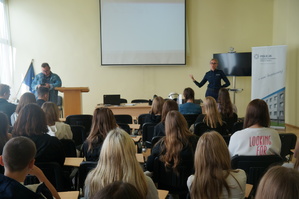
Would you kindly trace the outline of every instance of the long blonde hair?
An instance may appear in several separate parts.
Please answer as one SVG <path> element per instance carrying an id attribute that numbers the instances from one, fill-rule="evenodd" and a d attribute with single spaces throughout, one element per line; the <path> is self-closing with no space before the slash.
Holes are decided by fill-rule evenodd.
<path id="1" fill-rule="evenodd" d="M 171 110 L 173 111 L 169 111 L 166 117 L 165 122 L 165 134 L 166 136 L 161 139 L 161 151 L 160 160 L 164 163 L 166 168 L 170 168 L 174 170 L 175 171 L 177 171 L 177 167 L 179 166 L 180 160 L 180 153 L 184 147 L 190 145 L 189 138 L 192 135 L 188 129 L 188 125 L 185 119 L 182 114 L 177 111 Z"/>
<path id="2" fill-rule="evenodd" d="M 107 185 L 115 181 L 121 181 L 130 183 L 136 187 L 140 192 L 144 199 L 148 192 L 148 190 L 144 174 L 139 163 L 136 158 L 136 149 L 133 141 L 131 137 L 126 132 L 119 128 L 110 131 L 107 136 L 103 144 L 101 151 L 99 160 L 97 165 L 95 169 L 90 172 L 87 177 L 85 183 L 85 194 L 86 198 L 91 198 L 95 194 L 101 189 Z"/>
<path id="3" fill-rule="evenodd" d="M 211 131 L 203 134 L 198 141 L 195 153 L 194 165 L 195 169 L 194 179 L 191 186 L 191 190 L 190 194 L 192 199 L 198 199 L 219 198 L 222 194 L 223 186 L 227 191 L 230 196 L 230 190 L 228 185 L 226 179 L 229 174 L 231 166 L 229 152 L 226 144 L 223 138 L 219 133 L 215 131 Z"/>
<path id="4" fill-rule="evenodd" d="M 212 97 L 209 96 L 205 98 L 204 106 L 205 112 L 206 116 L 205 114 L 204 120 L 209 127 L 213 128 L 217 128 L 217 126 L 219 123 L 221 127 L 223 123 L 222 120 L 221 115 L 218 110 L 217 107 L 217 105 L 215 99 Z"/>

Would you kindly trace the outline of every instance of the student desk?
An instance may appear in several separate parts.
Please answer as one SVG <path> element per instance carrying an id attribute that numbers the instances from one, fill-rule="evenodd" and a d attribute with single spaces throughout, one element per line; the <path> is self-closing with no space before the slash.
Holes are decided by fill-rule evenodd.
<path id="1" fill-rule="evenodd" d="M 83 158 L 77 157 L 66 157 L 65 159 L 64 166 L 80 167 L 80 164 L 83 162 Z M 144 158 L 143 154 L 137 154 L 136 152 L 136 157 L 138 162 L 140 163 L 144 163 Z"/>
<path id="2" fill-rule="evenodd" d="M 151 106 L 148 105 L 148 103 L 139 103 L 137 104 L 126 104 L 118 106 L 112 106 L 114 105 L 108 106 L 102 105 L 98 105 L 97 108 L 100 107 L 106 107 L 112 110 L 112 111 L 114 115 L 121 114 L 127 114 L 132 116 L 134 120 L 135 119 L 139 117 L 138 116 L 141 114 L 146 114 L 150 112 Z"/>
<path id="3" fill-rule="evenodd" d="M 64 192 L 58 192 L 58 193 L 61 198 L 62 199 L 77 199 L 79 196 L 79 191 L 68 191 Z"/>

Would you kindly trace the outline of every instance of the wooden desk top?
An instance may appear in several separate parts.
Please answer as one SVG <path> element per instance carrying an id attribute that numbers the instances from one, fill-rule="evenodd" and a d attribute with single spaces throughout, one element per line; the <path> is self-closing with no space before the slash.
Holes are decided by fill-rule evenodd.
<path id="1" fill-rule="evenodd" d="M 66 157 L 65 159 L 64 166 L 80 167 L 80 164 L 83 162 L 83 158 L 77 157 Z M 136 152 L 136 157 L 138 162 L 140 163 L 144 163 L 144 158 L 143 154 L 137 154 Z"/>
<path id="2" fill-rule="evenodd" d="M 83 161 L 83 158 L 77 157 L 66 157 L 65 159 L 64 166 L 67 166 L 80 167 L 80 165 Z"/>
<path id="3" fill-rule="evenodd" d="M 144 157 L 142 153 L 138 154 L 140 153 L 136 153 L 136 157 L 138 162 L 140 163 L 144 163 Z"/>
<path id="4" fill-rule="evenodd" d="M 169 192 L 170 191 L 163 190 L 159 190 L 158 188 L 158 193 L 159 199 L 165 199 L 167 196 Z"/>
<path id="5" fill-rule="evenodd" d="M 135 136 L 137 137 L 132 137 L 133 141 L 135 142 L 139 142 L 141 140 L 142 136 Z"/>
<path id="6" fill-rule="evenodd" d="M 62 199 L 77 199 L 79 196 L 79 191 L 69 191 L 65 192 L 58 192 L 58 193 L 61 198 Z"/>

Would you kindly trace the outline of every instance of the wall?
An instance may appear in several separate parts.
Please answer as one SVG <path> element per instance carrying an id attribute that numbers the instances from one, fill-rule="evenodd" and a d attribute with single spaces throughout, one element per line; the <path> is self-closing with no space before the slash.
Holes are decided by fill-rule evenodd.
<path id="1" fill-rule="evenodd" d="M 298 121 L 299 113 L 299 105 L 298 107 L 299 94 L 298 90 L 299 84 L 298 77 L 299 69 L 298 71 L 299 63 L 299 48 L 299 20 L 299 14 L 298 10 L 299 6 L 299 1 L 295 0 L 289 0 L 285 1 L 275 0 L 274 3 L 274 13 L 273 17 L 274 21 L 273 30 L 273 45 L 287 45 L 288 47 L 287 59 L 286 82 L 286 97 L 285 101 L 286 123 L 296 126 L 299 126 L 299 119 Z"/>
<path id="2" fill-rule="evenodd" d="M 52 71 L 59 74 L 63 81 L 63 86 L 69 87 L 86 86 L 90 87 L 90 93 L 83 93 L 83 113 L 92 113 L 96 104 L 102 102 L 102 95 L 109 93 L 121 93 L 121 97 L 131 100 L 135 98 L 142 98 L 149 99 L 155 94 L 167 97 L 170 92 L 176 92 L 181 93 L 185 87 L 192 87 L 196 93 L 196 98 L 203 98 L 206 86 L 200 89 L 195 86 L 189 78 L 189 74 L 193 74 L 199 81 L 209 69 L 209 61 L 213 53 L 224 53 L 228 51 L 229 47 L 233 46 L 237 52 L 246 52 L 251 51 L 251 47 L 258 46 L 272 45 L 273 17 L 273 0 L 253 0 L 249 1 L 241 0 L 232 0 L 228 1 L 218 0 L 187 0 L 187 16 L 188 54 L 186 66 L 137 66 L 115 67 L 100 67 L 99 14 L 99 0 L 9 0 L 13 47 L 16 47 L 16 63 L 15 84 L 19 85 L 22 78 L 32 58 L 33 59 L 36 73 L 40 71 L 41 62 L 48 62 L 52 68 Z M 237 88 L 244 88 L 244 91 L 236 94 L 236 104 L 239 110 L 239 117 L 244 116 L 245 108 L 250 100 L 251 94 L 251 77 L 237 77 Z"/>

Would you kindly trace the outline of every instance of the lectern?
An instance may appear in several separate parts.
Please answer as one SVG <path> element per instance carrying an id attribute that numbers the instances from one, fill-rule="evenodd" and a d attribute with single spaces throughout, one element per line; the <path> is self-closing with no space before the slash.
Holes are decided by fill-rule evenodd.
<path id="1" fill-rule="evenodd" d="M 82 98 L 81 93 L 84 92 L 89 92 L 89 88 L 87 87 L 57 87 L 54 89 L 64 93 L 63 103 L 64 117 L 71 115 L 82 114 Z"/>

